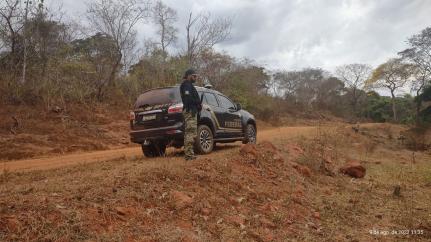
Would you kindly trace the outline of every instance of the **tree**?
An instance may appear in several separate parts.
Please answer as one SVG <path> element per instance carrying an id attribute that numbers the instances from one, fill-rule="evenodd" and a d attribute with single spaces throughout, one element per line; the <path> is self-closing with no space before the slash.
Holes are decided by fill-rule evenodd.
<path id="1" fill-rule="evenodd" d="M 159 45 L 164 55 L 167 55 L 167 48 L 177 40 L 177 36 L 176 35 L 178 31 L 174 26 L 175 21 L 177 21 L 177 12 L 173 9 L 167 6 L 160 0 L 156 2 L 156 3 L 152 10 L 153 16 L 153 21 L 158 27 L 157 33 L 159 37 Z"/>
<path id="2" fill-rule="evenodd" d="M 130 0 L 126 1 L 118 0 L 96 0 L 88 5 L 87 16 L 89 21 L 96 32 L 101 33 L 112 38 L 115 44 L 115 49 L 116 53 L 112 56 L 113 60 L 112 65 L 110 69 L 108 78 L 106 80 L 102 80 L 105 86 L 112 84 L 122 64 L 124 66 L 128 66 L 128 61 L 127 59 L 134 49 L 136 45 L 136 32 L 134 29 L 135 25 L 141 20 L 147 16 L 148 11 L 148 6 L 139 0 Z M 101 91 L 98 95 L 98 99 L 101 100 L 104 94 L 104 90 L 102 88 Z"/>
<path id="3" fill-rule="evenodd" d="M 211 48 L 215 45 L 225 40 L 229 37 L 231 29 L 232 23 L 231 18 L 218 18 L 212 19 L 210 13 L 201 13 L 194 17 L 191 11 L 189 15 L 188 21 L 186 27 L 187 45 L 186 54 L 189 61 L 189 65 L 195 64 L 196 57 L 201 53 L 206 50 Z"/>
<path id="4" fill-rule="evenodd" d="M 235 59 L 228 55 L 224 53 L 219 53 L 211 49 L 209 49 L 202 52 L 198 57 L 196 61 L 195 68 L 199 69 L 199 73 L 203 78 L 205 82 L 209 82 L 217 89 L 224 90 L 228 89 L 230 79 L 229 81 L 226 74 L 233 71 L 235 67 Z M 203 83 L 201 84 L 207 84 Z"/>
<path id="5" fill-rule="evenodd" d="M 301 76 L 300 78 L 301 72 L 299 71 L 280 71 L 282 72 L 277 72 L 274 74 L 274 78 L 276 83 L 276 86 L 279 86 L 281 90 L 278 91 L 282 93 L 283 93 L 284 98 L 288 100 L 294 98 L 296 92 L 298 87 L 301 80 Z"/>
<path id="6" fill-rule="evenodd" d="M 324 77 L 329 75 L 324 70 L 316 68 L 307 68 L 299 72 L 297 76 L 298 80 L 298 85 L 295 92 L 295 98 L 297 103 L 304 105 L 308 109 L 313 109 L 313 104 L 317 102 L 318 89 L 320 88 L 321 82 L 326 78 Z"/>
<path id="7" fill-rule="evenodd" d="M 415 92 L 416 96 L 418 97 L 427 86 L 431 85 L 431 26 L 423 30 L 419 34 L 415 35 L 408 39 L 409 48 L 399 53 L 400 56 L 405 60 L 415 65 L 411 89 Z M 416 124 L 418 125 L 420 121 L 419 117 L 419 113 L 422 105 L 422 98 L 416 98 Z"/>
<path id="8" fill-rule="evenodd" d="M 22 43 L 22 38 L 21 31 L 24 27 L 23 16 L 23 10 L 20 6 L 20 0 L 5 0 L 0 3 L 0 40 L 1 46 L 0 51 L 6 52 L 1 56 L 2 61 L 6 61 L 8 67 L 16 69 L 16 66 L 19 59 L 18 54 L 19 45 Z"/>
<path id="9" fill-rule="evenodd" d="M 423 92 L 418 96 L 417 95 L 416 99 L 419 99 L 420 102 L 431 102 L 431 86 L 427 86 L 429 87 L 424 88 Z M 428 104 L 427 107 L 423 108 L 423 110 L 420 110 L 419 116 L 426 122 L 431 123 L 431 104 Z M 418 100 L 415 101 L 417 102 L 419 101 Z"/>
<path id="10" fill-rule="evenodd" d="M 370 76 L 372 70 L 371 66 L 364 64 L 346 64 L 348 65 L 343 65 L 336 68 L 336 74 L 338 78 L 345 83 L 346 86 L 350 89 L 351 99 L 351 105 L 353 109 L 353 113 L 356 117 L 357 111 L 358 102 L 364 92 L 361 90 L 364 86 L 366 81 Z"/>
<path id="11" fill-rule="evenodd" d="M 373 72 L 371 78 L 367 80 L 367 85 L 371 87 L 378 88 L 385 88 L 389 90 L 391 94 L 392 109 L 393 117 L 393 121 L 398 121 L 397 115 L 396 104 L 396 92 L 403 87 L 407 83 L 411 76 L 411 72 L 412 66 L 408 64 L 403 63 L 401 59 L 397 58 L 392 58 L 387 61 L 376 68 Z"/>
<path id="12" fill-rule="evenodd" d="M 320 83 L 319 87 L 317 90 L 316 102 L 319 108 L 319 109 L 332 110 L 336 110 L 338 105 L 339 107 L 340 105 L 339 99 L 344 89 L 344 84 L 340 79 L 331 76 L 327 78 L 323 78 Z"/>
<path id="13" fill-rule="evenodd" d="M 111 57 L 117 55 L 117 52 L 115 40 L 110 36 L 100 33 L 94 35 L 87 38 L 74 40 L 71 44 L 72 49 L 70 54 L 71 60 L 78 60 L 86 65 L 88 69 L 86 77 L 88 87 L 96 98 L 100 98 L 103 93 L 105 85 L 105 80 L 109 79 L 110 72 L 113 65 L 116 60 Z"/>

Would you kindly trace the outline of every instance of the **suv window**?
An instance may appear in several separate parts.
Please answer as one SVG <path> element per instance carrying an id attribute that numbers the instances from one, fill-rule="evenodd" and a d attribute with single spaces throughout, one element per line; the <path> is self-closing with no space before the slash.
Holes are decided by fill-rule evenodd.
<path id="1" fill-rule="evenodd" d="M 215 107 L 219 106 L 216 98 L 214 94 L 210 93 L 205 93 L 204 98 L 204 102 L 209 105 L 211 106 L 215 106 Z"/>
<path id="2" fill-rule="evenodd" d="M 235 105 L 227 98 L 221 95 L 218 95 L 218 98 L 220 102 L 220 106 L 227 109 L 231 108 L 235 108 Z"/>
<path id="3" fill-rule="evenodd" d="M 135 104 L 135 108 L 138 108 L 147 105 L 166 104 L 173 103 L 181 101 L 180 92 L 179 93 L 179 88 L 175 87 L 172 87 L 168 88 L 163 88 L 150 90 L 140 95 L 137 100 Z"/>

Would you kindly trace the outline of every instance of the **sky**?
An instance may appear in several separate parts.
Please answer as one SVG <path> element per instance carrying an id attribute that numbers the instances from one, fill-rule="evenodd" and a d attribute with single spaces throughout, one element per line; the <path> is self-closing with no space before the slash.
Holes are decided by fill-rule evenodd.
<path id="1" fill-rule="evenodd" d="M 177 47 L 185 46 L 185 25 L 189 13 L 211 12 L 212 16 L 228 17 L 232 18 L 232 29 L 230 38 L 224 42 L 218 44 L 215 48 L 237 58 L 249 58 L 271 70 L 297 70 L 309 67 L 319 67 L 333 72 L 337 66 L 352 63 L 362 63 L 369 64 L 375 67 L 392 57 L 396 57 L 397 53 L 407 47 L 406 40 L 412 35 L 431 25 L 431 0 L 230 0 L 226 1 L 210 0 L 165 0 L 163 2 L 178 12 L 177 26 L 179 33 Z M 57 6 L 61 3 L 64 12 L 72 18 L 83 20 L 87 2 L 92 0 L 48 0 L 48 6 Z M 156 29 L 148 21 L 140 23 L 137 27 L 139 40 L 143 43 L 143 39 L 154 38 Z"/>

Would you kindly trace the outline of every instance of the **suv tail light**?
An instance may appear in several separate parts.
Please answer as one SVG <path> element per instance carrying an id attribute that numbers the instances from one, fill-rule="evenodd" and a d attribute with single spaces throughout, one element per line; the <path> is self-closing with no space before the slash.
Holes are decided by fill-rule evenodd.
<path id="1" fill-rule="evenodd" d="M 129 119 L 130 121 L 134 121 L 135 119 L 135 112 L 134 111 L 130 111 L 129 115 Z"/>
<path id="2" fill-rule="evenodd" d="M 175 104 L 169 107 L 168 109 L 168 113 L 181 113 L 183 109 L 183 104 L 181 103 L 177 103 L 179 104 Z"/>

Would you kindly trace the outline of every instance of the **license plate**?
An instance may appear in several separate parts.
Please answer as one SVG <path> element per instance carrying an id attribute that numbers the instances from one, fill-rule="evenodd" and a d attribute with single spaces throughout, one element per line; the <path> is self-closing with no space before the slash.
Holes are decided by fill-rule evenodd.
<path id="1" fill-rule="evenodd" d="M 156 115 L 155 114 L 153 115 L 149 115 L 143 116 L 142 120 L 144 121 L 155 120 L 156 119 Z"/>

